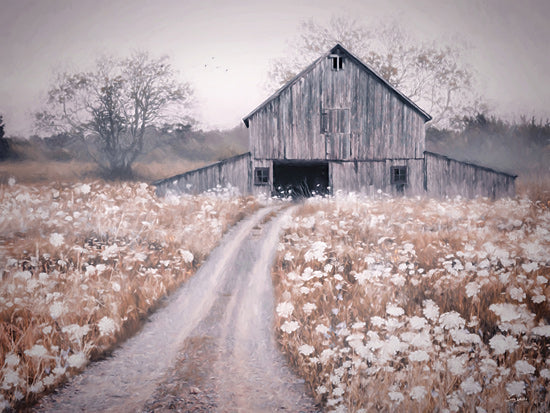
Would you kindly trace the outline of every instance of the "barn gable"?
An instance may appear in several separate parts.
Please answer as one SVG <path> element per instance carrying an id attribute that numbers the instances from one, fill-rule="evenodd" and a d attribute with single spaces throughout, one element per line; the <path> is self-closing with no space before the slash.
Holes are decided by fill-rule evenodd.
<path id="1" fill-rule="evenodd" d="M 380 160 L 390 158 L 421 158 L 424 150 L 424 123 L 431 119 L 429 115 L 380 77 L 375 71 L 338 44 L 314 62 L 250 113 L 243 120 L 250 130 L 250 152 L 257 159 L 347 160 Z"/>

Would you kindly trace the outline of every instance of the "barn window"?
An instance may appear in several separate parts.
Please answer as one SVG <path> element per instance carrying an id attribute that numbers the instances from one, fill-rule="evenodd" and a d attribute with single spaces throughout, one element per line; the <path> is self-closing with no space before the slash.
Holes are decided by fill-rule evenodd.
<path id="1" fill-rule="evenodd" d="M 255 167 L 254 180 L 254 184 L 257 185 L 268 185 L 269 183 L 269 168 L 267 167 L 257 167 L 256 169 Z"/>
<path id="2" fill-rule="evenodd" d="M 332 61 L 332 69 L 335 70 L 342 70 L 343 68 L 343 57 L 339 55 L 330 55 L 329 57 Z"/>
<path id="3" fill-rule="evenodd" d="M 402 185 L 407 183 L 407 167 L 405 166 L 393 166 L 395 167 L 391 167 L 391 183 L 394 184 L 398 185 Z"/>

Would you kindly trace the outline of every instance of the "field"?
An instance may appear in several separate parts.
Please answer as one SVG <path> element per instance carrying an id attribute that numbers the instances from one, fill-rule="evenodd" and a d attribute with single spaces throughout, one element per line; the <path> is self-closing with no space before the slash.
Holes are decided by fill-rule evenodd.
<path id="1" fill-rule="evenodd" d="M 548 193 L 540 186 L 522 189 L 523 197 L 495 201 L 458 199 L 439 201 L 421 198 L 390 198 L 382 194 L 372 198 L 349 195 L 310 199 L 300 204 L 281 237 L 273 273 L 277 297 L 275 330 L 281 347 L 298 374 L 306 380 L 318 402 L 327 410 L 372 411 L 493 410 L 544 411 L 550 410 L 550 216 Z M 21 183 L 6 174 L 0 185 L 0 408 L 27 406 L 44 393 L 83 369 L 89 361 L 106 356 L 119 342 L 138 330 L 148 314 L 162 304 L 162 298 L 192 275 L 230 226 L 260 206 L 260 201 L 221 189 L 199 196 L 157 198 L 149 185 L 142 183 L 107 183 L 75 176 L 73 183 Z"/>
<path id="2" fill-rule="evenodd" d="M 310 199 L 299 209 L 283 235 L 273 275 L 277 291 L 277 327 L 280 344 L 322 405 L 329 410 L 353 411 L 550 411 L 550 212 L 544 203 L 521 198 L 494 201 L 457 199 L 442 201 L 423 199 L 364 198 L 348 195 L 326 199 Z"/>
<path id="3" fill-rule="evenodd" d="M 109 184 L 99 181 L 65 184 L 21 185 L 12 178 L 0 189 L 0 411 L 9 406 L 20 407 L 33 402 L 43 392 L 55 387 L 86 366 L 89 361 L 105 355 L 120 341 L 140 328 L 144 318 L 160 304 L 162 298 L 192 275 L 228 228 L 258 206 L 254 199 L 239 197 L 227 190 L 214 191 L 202 196 L 158 199 L 152 188 L 143 183 L 121 183 Z"/>

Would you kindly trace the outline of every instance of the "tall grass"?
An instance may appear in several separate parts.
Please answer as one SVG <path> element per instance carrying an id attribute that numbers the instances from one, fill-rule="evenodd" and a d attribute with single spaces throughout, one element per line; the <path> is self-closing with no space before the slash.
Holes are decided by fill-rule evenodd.
<path id="1" fill-rule="evenodd" d="M 332 198 L 307 200 L 285 230 L 273 275 L 277 294 L 277 328 L 280 345 L 311 388 L 319 402 L 329 410 L 370 411 L 548 411 L 550 407 L 550 285 L 550 212 L 538 203 L 523 198 L 494 201 L 457 199 L 444 201 L 416 198 L 365 198 L 349 195 Z"/>
<path id="2" fill-rule="evenodd" d="M 80 370 L 91 360 L 100 357 L 140 327 L 145 316 L 157 306 L 162 298 L 191 276 L 230 226 L 257 207 L 256 201 L 251 198 L 237 197 L 224 189 L 196 197 L 169 197 L 158 199 L 148 184 L 132 183 L 107 184 L 100 181 L 66 184 L 21 185 L 11 180 L 0 186 L 0 409 L 10 406 L 17 408 L 29 405 L 43 393 L 55 387 Z"/>

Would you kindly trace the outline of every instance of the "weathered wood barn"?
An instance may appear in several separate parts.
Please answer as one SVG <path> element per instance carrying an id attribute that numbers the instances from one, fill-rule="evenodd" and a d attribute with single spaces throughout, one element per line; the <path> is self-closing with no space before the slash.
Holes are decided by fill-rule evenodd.
<path id="1" fill-rule="evenodd" d="M 244 193 L 272 195 L 278 193 L 301 195 L 335 193 L 339 190 L 360 192 L 371 194 L 379 189 L 390 194 L 445 196 L 463 195 L 468 197 L 485 196 L 493 198 L 514 195 L 515 176 L 472 164 L 458 161 L 425 151 L 425 123 L 431 119 L 429 115 L 343 47 L 339 43 L 324 55 L 320 57 L 245 117 L 243 121 L 249 130 L 249 152 L 194 171 L 156 182 L 159 194 L 169 191 L 197 193 L 218 186 L 232 185 Z"/>

